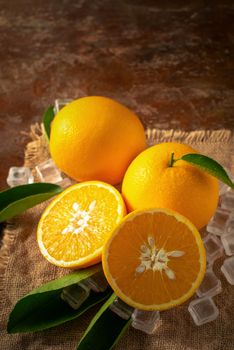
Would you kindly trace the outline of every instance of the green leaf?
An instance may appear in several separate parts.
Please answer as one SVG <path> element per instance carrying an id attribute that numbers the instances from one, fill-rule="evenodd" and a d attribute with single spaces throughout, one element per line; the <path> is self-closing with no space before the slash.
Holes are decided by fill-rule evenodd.
<path id="1" fill-rule="evenodd" d="M 100 309 L 92 320 L 80 342 L 76 350 L 88 350 L 92 349 L 99 350 L 111 350 L 114 346 L 124 334 L 127 329 L 131 324 L 131 316 L 129 319 L 125 320 L 121 318 L 110 309 L 109 307 L 113 302 L 116 296 L 115 294 L 112 294 L 110 298 L 106 302 Z"/>
<path id="2" fill-rule="evenodd" d="M 9 317 L 7 329 L 8 333 L 27 332 L 34 332 L 50 328 L 76 318 L 82 314 L 87 310 L 96 304 L 108 298 L 111 293 L 111 289 L 109 287 L 105 292 L 99 293 L 91 292 L 89 296 L 77 310 L 72 309 L 69 305 L 60 298 L 60 296 L 62 289 L 75 283 L 78 283 L 85 279 L 102 270 L 101 265 L 100 264 L 93 267 L 76 271 L 61 278 L 51 281 L 32 291 L 17 302 Z"/>
<path id="3" fill-rule="evenodd" d="M 54 118 L 55 114 L 54 113 L 54 108 L 53 106 L 49 106 L 45 113 L 44 114 L 43 119 L 43 123 L 46 135 L 49 141 L 50 137 L 50 127 L 51 123 Z"/>
<path id="4" fill-rule="evenodd" d="M 178 159 L 179 160 L 183 160 L 199 168 L 217 178 L 224 183 L 232 188 L 234 188 L 234 183 L 233 183 L 224 169 L 218 162 L 209 157 L 199 154 L 187 154 Z"/>
<path id="5" fill-rule="evenodd" d="M 54 184 L 46 183 L 33 183 L 35 184 L 30 184 L 18 186 L 8 189 L 4 191 L 0 192 L 0 223 L 14 216 L 19 214 L 32 207 L 58 194 L 63 190 L 61 187 Z"/>

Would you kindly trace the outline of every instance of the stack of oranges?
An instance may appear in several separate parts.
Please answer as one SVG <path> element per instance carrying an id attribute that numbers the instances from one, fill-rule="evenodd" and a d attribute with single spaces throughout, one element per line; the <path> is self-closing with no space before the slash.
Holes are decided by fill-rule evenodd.
<path id="1" fill-rule="evenodd" d="M 43 255 L 53 264 L 67 268 L 77 268 L 89 266 L 102 260 L 104 272 L 109 283 L 117 295 L 131 306 L 146 310 L 164 310 L 180 304 L 189 298 L 199 286 L 204 276 L 206 265 L 205 250 L 198 230 L 209 222 L 217 206 L 218 200 L 218 183 L 217 179 L 182 160 L 171 163 L 172 153 L 176 160 L 189 153 L 198 153 L 187 145 L 176 143 L 162 143 L 146 149 L 146 140 L 143 126 L 138 117 L 126 107 L 108 98 L 100 97 L 85 97 L 74 101 L 62 109 L 55 117 L 51 125 L 50 148 L 51 156 L 60 169 L 79 183 L 65 190 L 48 205 L 39 222 L 37 235 L 39 247 Z M 122 194 L 113 186 L 122 183 Z"/>

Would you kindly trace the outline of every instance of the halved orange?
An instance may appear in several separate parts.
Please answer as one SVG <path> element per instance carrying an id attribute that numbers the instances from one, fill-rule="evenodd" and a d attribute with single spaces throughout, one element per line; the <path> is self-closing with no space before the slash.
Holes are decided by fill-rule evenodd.
<path id="1" fill-rule="evenodd" d="M 103 255 L 102 262 L 105 275 L 114 292 L 124 301 L 132 307 L 144 310 L 163 310 L 171 308 L 184 302 L 191 297 L 199 286 L 203 279 L 206 267 L 206 255 L 202 240 L 199 233 L 193 224 L 187 219 L 181 215 L 171 210 L 165 209 L 150 209 L 136 211 L 127 215 L 117 227 L 107 242 L 103 251 Z"/>
<path id="2" fill-rule="evenodd" d="M 115 188 L 108 184 L 96 181 L 90 181 L 74 185 L 64 191 L 51 202 L 44 212 L 39 222 L 37 233 L 37 239 L 40 250 L 44 257 L 53 264 L 59 266 L 66 268 L 72 268 L 83 267 L 91 265 L 101 261 L 101 255 L 104 244 L 109 237 L 113 230 L 126 213 L 123 200 L 120 194 Z"/>

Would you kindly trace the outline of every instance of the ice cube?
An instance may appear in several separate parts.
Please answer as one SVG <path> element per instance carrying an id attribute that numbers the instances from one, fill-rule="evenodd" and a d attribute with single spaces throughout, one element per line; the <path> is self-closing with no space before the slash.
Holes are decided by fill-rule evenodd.
<path id="1" fill-rule="evenodd" d="M 70 99 L 56 99 L 54 105 L 54 112 L 56 115 L 59 111 L 60 110 L 65 106 L 74 100 Z"/>
<path id="2" fill-rule="evenodd" d="M 221 199 L 223 195 L 228 191 L 229 191 L 230 187 L 223 183 L 224 182 L 219 181 L 219 192 Z"/>
<path id="3" fill-rule="evenodd" d="M 216 319 L 219 315 L 219 311 L 214 302 L 210 297 L 204 297 L 202 298 L 196 299 L 192 301 L 189 305 L 188 310 L 196 325 L 199 326 L 212 321 Z"/>
<path id="4" fill-rule="evenodd" d="M 90 291 L 91 290 L 84 285 L 76 284 L 74 284 L 70 286 L 63 289 L 61 295 L 61 299 L 65 301 L 70 306 L 74 309 L 78 309 L 83 302 L 88 298 Z"/>
<path id="5" fill-rule="evenodd" d="M 134 309 L 125 303 L 119 298 L 117 297 L 114 301 L 110 306 L 110 309 L 120 317 L 126 320 L 130 318 Z"/>
<path id="6" fill-rule="evenodd" d="M 7 179 L 7 183 L 10 187 L 14 187 L 20 185 L 29 184 L 34 182 L 34 179 L 32 173 L 30 169 L 26 167 L 11 167 L 9 170 L 8 176 Z"/>
<path id="7" fill-rule="evenodd" d="M 142 331 L 148 334 L 153 334 L 158 328 L 161 324 L 160 315 L 159 311 L 146 311 L 135 309 L 132 315 L 132 321 L 133 319 L 132 325 L 134 328 Z"/>
<path id="8" fill-rule="evenodd" d="M 63 181 L 58 182 L 57 185 L 58 185 L 63 188 L 64 188 L 64 189 L 73 185 L 74 183 L 75 185 L 75 182 L 69 178 L 67 177 L 66 177 L 61 180 Z"/>
<path id="9" fill-rule="evenodd" d="M 216 235 L 221 236 L 224 232 L 226 224 L 230 216 L 230 212 L 227 210 L 222 208 L 218 208 L 210 221 L 207 226 L 207 231 Z"/>
<path id="10" fill-rule="evenodd" d="M 223 245 L 226 255 L 230 255 L 228 256 L 234 255 L 234 232 L 226 234 L 222 236 L 221 237 L 221 241 Z"/>
<path id="11" fill-rule="evenodd" d="M 234 235 L 234 214 L 231 214 L 226 224 L 225 229 L 225 234 L 228 234 L 233 233 Z"/>
<path id="12" fill-rule="evenodd" d="M 84 282 L 82 281 L 82 285 L 84 283 L 84 284 L 93 291 L 96 292 L 104 292 L 107 288 L 109 285 L 103 273 L 101 272 L 100 272 L 85 280 Z"/>
<path id="13" fill-rule="evenodd" d="M 45 161 L 36 166 L 35 169 L 41 182 L 53 183 L 56 184 L 60 183 L 63 179 L 61 175 L 61 172 L 57 167 L 52 159 L 49 159 Z"/>
<path id="14" fill-rule="evenodd" d="M 219 238 L 214 235 L 210 234 L 208 234 L 203 240 L 206 251 L 207 260 L 208 264 L 211 264 L 220 257 L 223 256 L 223 247 L 221 242 Z"/>
<path id="15" fill-rule="evenodd" d="M 234 256 L 232 256 L 230 257 L 225 259 L 223 264 L 221 268 L 222 273 L 223 273 L 227 280 L 231 285 L 234 285 Z"/>
<path id="16" fill-rule="evenodd" d="M 221 208 L 222 208 L 226 209 L 230 211 L 234 211 L 234 191 L 232 190 L 227 191 L 225 194 L 222 195 L 221 200 Z"/>
<path id="17" fill-rule="evenodd" d="M 226 184 L 221 181 L 219 181 L 219 185 L 220 191 L 219 190 L 220 196 L 221 197 L 225 194 L 231 190 L 231 188 Z M 232 182 L 234 182 L 234 176 L 231 171 L 232 170 L 225 167 L 224 169 L 228 175 Z"/>
<path id="18" fill-rule="evenodd" d="M 200 286 L 197 290 L 196 292 L 199 297 L 212 297 L 220 293 L 221 293 L 222 289 L 221 281 L 218 279 L 211 268 L 208 268 L 206 272 L 203 280 Z"/>

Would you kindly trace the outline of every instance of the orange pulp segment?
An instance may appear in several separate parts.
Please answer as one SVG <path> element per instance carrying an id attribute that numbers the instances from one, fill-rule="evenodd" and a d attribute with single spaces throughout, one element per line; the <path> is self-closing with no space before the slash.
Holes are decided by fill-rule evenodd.
<path id="1" fill-rule="evenodd" d="M 193 224 L 187 219 L 181 215 L 171 210 L 165 209 L 152 209 L 135 211 L 126 216 L 114 231 L 104 247 L 102 260 L 104 272 L 109 283 L 117 295 L 130 306 L 144 310 L 163 310 L 171 308 L 184 302 L 193 295 L 203 279 L 206 267 L 206 255 L 202 240 L 199 233 Z"/>
<path id="2" fill-rule="evenodd" d="M 72 268 L 83 267 L 91 265 L 101 261 L 101 255 L 103 246 L 109 236 L 125 214 L 125 206 L 122 198 L 120 194 L 115 188 L 108 184 L 96 181 L 90 181 L 74 185 L 64 191 L 51 202 L 44 212 L 39 223 L 37 233 L 37 237 L 39 248 L 44 257 L 53 264 L 59 266 L 66 268 Z"/>

